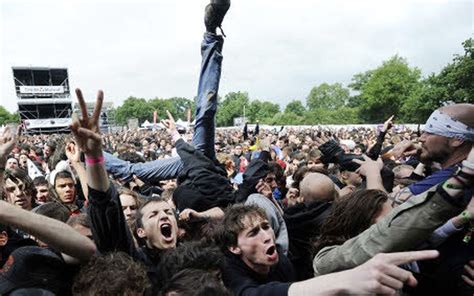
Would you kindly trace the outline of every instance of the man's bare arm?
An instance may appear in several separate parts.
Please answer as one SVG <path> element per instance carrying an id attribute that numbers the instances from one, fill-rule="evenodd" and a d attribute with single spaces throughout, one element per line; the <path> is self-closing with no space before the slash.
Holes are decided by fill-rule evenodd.
<path id="1" fill-rule="evenodd" d="M 60 221 L 24 210 L 18 207 L 12 205 L 4 201 L 0 201 L 0 223 L 14 226 L 42 241 L 55 249 L 82 261 L 88 260 L 96 251 L 95 244 L 88 238 L 82 235 L 66 224 Z"/>

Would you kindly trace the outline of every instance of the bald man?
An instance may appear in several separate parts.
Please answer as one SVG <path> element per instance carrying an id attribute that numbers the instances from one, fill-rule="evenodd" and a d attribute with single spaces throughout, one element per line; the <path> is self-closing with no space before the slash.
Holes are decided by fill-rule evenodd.
<path id="1" fill-rule="evenodd" d="M 336 190 L 334 182 L 327 176 L 323 174 L 317 173 L 311 173 L 306 175 L 300 184 L 300 196 L 302 197 L 305 204 L 309 204 L 316 201 L 323 202 L 328 202 L 332 201 L 336 198 L 338 194 Z"/>
<path id="2" fill-rule="evenodd" d="M 430 164 L 434 162 L 439 163 L 442 169 L 434 173 L 423 180 L 419 181 L 396 193 L 392 194 L 395 200 L 399 205 L 413 196 L 418 195 L 424 192 L 435 185 L 445 181 L 455 172 L 462 161 L 466 159 L 474 142 L 474 104 L 455 104 L 442 107 L 434 111 L 426 122 L 424 131 L 420 138 L 421 147 L 417 147 L 420 161 L 426 164 Z M 408 143 L 404 149 L 409 150 L 415 148 L 414 144 Z"/>
<path id="3" fill-rule="evenodd" d="M 321 226 L 328 216 L 331 210 L 332 202 L 338 195 L 335 185 L 331 179 L 325 175 L 318 173 L 308 173 L 300 183 L 300 194 L 304 202 L 288 208 L 285 210 L 284 219 L 286 223 L 290 244 L 289 258 L 295 268 L 297 280 L 305 280 L 313 277 L 312 258 L 312 247 L 311 240 L 319 235 Z"/>
<path id="4" fill-rule="evenodd" d="M 438 162 L 443 169 L 457 164 L 466 159 L 471 149 L 474 138 L 474 104 L 456 104 L 443 107 L 433 112 L 425 125 L 425 129 L 420 138 L 422 144 L 421 148 L 420 159 L 424 162 Z"/>

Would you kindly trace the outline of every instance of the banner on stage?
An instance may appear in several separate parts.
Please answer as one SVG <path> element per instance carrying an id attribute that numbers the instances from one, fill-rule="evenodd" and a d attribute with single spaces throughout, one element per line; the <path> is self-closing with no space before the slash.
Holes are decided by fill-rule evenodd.
<path id="1" fill-rule="evenodd" d="M 64 87 L 62 86 L 20 86 L 20 93 L 27 94 L 53 94 L 64 93 Z"/>

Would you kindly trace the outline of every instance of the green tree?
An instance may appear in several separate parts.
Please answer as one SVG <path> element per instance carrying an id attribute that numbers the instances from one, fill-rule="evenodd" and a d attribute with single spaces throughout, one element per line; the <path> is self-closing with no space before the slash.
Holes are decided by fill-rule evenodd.
<path id="1" fill-rule="evenodd" d="M 474 39 L 470 38 L 463 42 L 464 54 L 454 56 L 453 61 L 442 69 L 439 74 L 431 74 L 428 78 L 423 81 L 422 86 L 419 92 L 418 97 L 414 96 L 407 100 L 403 106 L 402 110 L 406 120 L 411 122 L 422 123 L 428 118 L 431 112 L 448 102 L 461 103 L 474 103 Z"/>
<path id="2" fill-rule="evenodd" d="M 306 110 L 303 104 L 300 100 L 292 100 L 286 107 L 284 113 L 292 113 L 298 116 L 303 116 L 303 115 Z"/>
<path id="3" fill-rule="evenodd" d="M 322 83 L 322 84 L 313 88 L 307 98 L 307 105 L 309 110 L 312 110 L 320 108 L 332 109 L 333 110 L 345 106 L 349 103 L 350 94 L 348 89 L 344 87 L 339 83 L 332 84 Z"/>
<path id="4" fill-rule="evenodd" d="M 372 123 L 377 123 L 382 122 L 394 113 L 400 115 L 401 108 L 406 101 L 418 96 L 421 86 L 420 80 L 421 72 L 418 68 L 410 68 L 405 58 L 395 55 L 376 69 L 354 76 L 352 87 L 356 90 L 360 92 L 355 102 L 360 103 L 360 117 L 367 122 Z"/>
<path id="5" fill-rule="evenodd" d="M 321 124 L 354 124 L 361 123 L 361 120 L 359 118 L 359 111 L 357 108 L 345 107 L 341 107 L 334 110 L 323 108 L 319 108 L 307 111 L 304 115 L 303 123 L 308 125 Z"/>
<path id="6" fill-rule="evenodd" d="M 255 100 L 251 101 L 246 115 L 249 122 L 255 122 L 258 120 L 263 123 L 267 123 L 276 114 L 280 112 L 278 104 L 273 103 L 266 101 Z"/>
<path id="7" fill-rule="evenodd" d="M 118 124 L 125 125 L 128 119 L 134 118 L 138 118 L 140 124 L 147 120 L 151 121 L 153 118 L 153 107 L 144 99 L 142 98 L 128 97 L 122 105 L 122 106 L 118 107 L 115 113 L 115 119 Z"/>
<path id="8" fill-rule="evenodd" d="M 243 115 L 244 106 L 248 107 L 249 101 L 248 93 L 244 92 L 230 92 L 225 96 L 223 100 L 219 102 L 218 110 L 216 116 L 217 126 L 229 126 L 233 125 L 233 119 L 237 117 L 242 117 Z"/>
<path id="9" fill-rule="evenodd" d="M 174 97 L 166 99 L 157 98 L 153 99 L 148 102 L 151 107 L 153 111 L 157 111 L 159 119 L 167 118 L 166 110 L 170 111 L 170 113 L 174 116 L 176 120 L 180 119 L 185 120 L 187 119 L 187 111 L 190 107 L 194 111 L 194 102 L 186 98 L 180 97 Z"/>
<path id="10" fill-rule="evenodd" d="M 20 120 L 19 115 L 17 112 L 12 114 L 13 113 L 8 112 L 3 106 L 0 106 L 0 125 L 6 124 L 9 123 L 18 123 Z"/>
<path id="11" fill-rule="evenodd" d="M 271 118 L 266 123 L 273 125 L 298 125 L 303 124 L 303 117 L 296 114 L 292 112 L 286 112 L 282 113 L 281 112 L 276 114 Z"/>
<path id="12" fill-rule="evenodd" d="M 10 119 L 10 121 L 8 122 L 15 123 L 19 123 L 20 121 L 20 116 L 18 112 L 14 112 L 16 113 L 12 113 Z"/>

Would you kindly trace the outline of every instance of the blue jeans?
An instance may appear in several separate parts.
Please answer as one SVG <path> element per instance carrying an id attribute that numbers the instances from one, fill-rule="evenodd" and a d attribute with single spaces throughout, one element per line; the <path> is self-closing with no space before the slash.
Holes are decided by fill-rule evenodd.
<path id="1" fill-rule="evenodd" d="M 223 37 L 211 33 L 205 32 L 201 47 L 202 62 L 199 80 L 198 93 L 196 100 L 196 107 L 194 133 L 192 140 L 193 145 L 210 159 L 215 161 L 215 116 L 217 109 L 217 98 L 221 72 L 222 58 Z M 161 180 L 173 179 L 177 177 L 182 168 L 182 163 L 179 157 L 175 157 L 143 163 L 132 163 L 120 159 L 108 153 L 104 152 L 106 170 L 112 175 L 125 181 L 130 181 L 133 175 L 135 175 L 144 182 L 157 182 Z"/>

